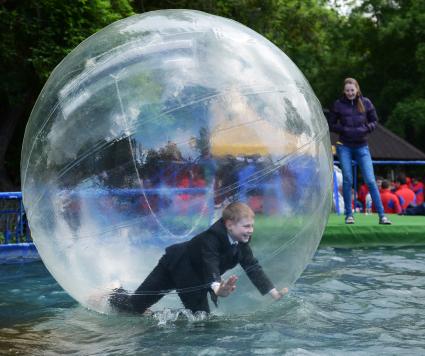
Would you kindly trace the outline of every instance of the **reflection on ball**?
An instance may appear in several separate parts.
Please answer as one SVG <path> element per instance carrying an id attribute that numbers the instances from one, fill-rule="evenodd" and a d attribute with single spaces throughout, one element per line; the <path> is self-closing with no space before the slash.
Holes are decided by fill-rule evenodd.
<path id="1" fill-rule="evenodd" d="M 256 228 L 251 246 L 264 269 L 277 286 L 289 286 L 301 273 L 315 252 L 324 229 L 331 203 L 331 161 L 328 131 L 320 104 L 303 75 L 285 54 L 263 37 L 237 22 L 195 11 L 167 10 L 138 15 L 114 23 L 83 42 L 64 59 L 53 72 L 40 95 L 32 113 L 25 134 L 22 157 L 22 180 L 24 200 L 34 241 L 47 268 L 67 292 L 84 305 L 95 292 L 107 292 L 114 283 L 134 291 L 155 265 L 167 246 L 190 238 L 207 228 L 219 217 L 224 206 L 234 200 L 246 201 L 256 213 Z M 253 287 L 240 268 L 233 271 L 239 276 L 237 291 L 231 296 L 220 300 L 220 312 L 245 312 L 258 309 L 271 302 Z M 155 307 L 178 306 L 178 299 L 172 294 Z M 107 311 L 100 303 L 95 309 Z"/>

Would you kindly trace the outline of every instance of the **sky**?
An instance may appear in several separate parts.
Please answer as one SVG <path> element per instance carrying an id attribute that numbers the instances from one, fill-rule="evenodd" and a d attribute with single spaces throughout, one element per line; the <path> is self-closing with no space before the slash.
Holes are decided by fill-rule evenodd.
<path id="1" fill-rule="evenodd" d="M 340 14 L 345 15 L 349 15 L 351 11 L 352 8 L 358 6 L 362 3 L 363 0 L 328 0 L 328 3 L 331 8 L 335 8 Z"/>

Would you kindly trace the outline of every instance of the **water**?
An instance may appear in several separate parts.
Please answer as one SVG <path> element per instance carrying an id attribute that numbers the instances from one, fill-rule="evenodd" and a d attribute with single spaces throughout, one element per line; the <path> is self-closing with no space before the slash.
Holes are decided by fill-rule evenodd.
<path id="1" fill-rule="evenodd" d="M 263 312 L 241 316 L 225 316 L 195 317 L 172 311 L 160 313 L 148 318 L 101 315 L 87 310 L 76 303 L 57 285 L 41 263 L 11 266 L 0 266 L 0 354 L 43 355 L 67 354 L 78 355 L 229 355 L 369 355 L 425 355 L 425 321 L 423 314 L 425 303 L 425 249 L 410 249 L 362 249 L 348 250 L 320 249 L 312 262 L 285 299 L 274 304 Z"/>

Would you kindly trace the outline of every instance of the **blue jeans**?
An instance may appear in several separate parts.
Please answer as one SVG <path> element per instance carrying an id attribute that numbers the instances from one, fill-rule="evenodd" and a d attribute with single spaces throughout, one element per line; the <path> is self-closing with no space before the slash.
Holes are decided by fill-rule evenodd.
<path id="1" fill-rule="evenodd" d="M 354 148 L 339 144 L 337 144 L 336 147 L 339 159 L 343 177 L 343 196 L 346 216 L 352 216 L 352 193 L 353 177 L 352 160 L 356 161 L 361 170 L 364 180 L 368 187 L 374 205 L 380 217 L 384 216 L 384 210 L 377 185 L 375 179 L 372 161 L 368 146 L 363 146 Z"/>

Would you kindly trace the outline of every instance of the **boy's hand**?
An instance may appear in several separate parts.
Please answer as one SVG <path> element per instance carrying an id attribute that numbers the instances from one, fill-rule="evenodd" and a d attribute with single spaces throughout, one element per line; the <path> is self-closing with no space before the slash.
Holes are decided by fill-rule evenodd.
<path id="1" fill-rule="evenodd" d="M 236 287 L 236 283 L 238 278 L 234 274 L 227 279 L 227 281 L 223 281 L 215 288 L 214 289 L 214 293 L 218 296 L 222 297 L 226 297 L 234 291 Z"/>
<path id="2" fill-rule="evenodd" d="M 288 288 L 284 288 L 279 291 L 275 288 L 274 288 L 269 292 L 272 297 L 274 300 L 278 300 L 282 298 L 287 292 L 288 294 Z"/>

